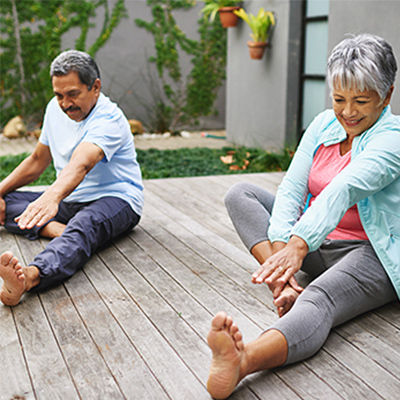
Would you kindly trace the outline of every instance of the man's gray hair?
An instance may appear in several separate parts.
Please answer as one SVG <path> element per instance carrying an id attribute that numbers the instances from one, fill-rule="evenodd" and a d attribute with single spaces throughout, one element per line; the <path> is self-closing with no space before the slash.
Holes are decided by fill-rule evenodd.
<path id="1" fill-rule="evenodd" d="M 356 89 L 360 91 L 369 90 L 375 90 L 383 101 L 394 82 L 397 69 L 396 60 L 391 45 L 379 36 L 368 34 L 361 34 L 343 40 L 333 49 L 328 60 L 328 72 L 327 77 L 329 86 L 331 90 L 339 84 L 344 89 Z"/>
<path id="2" fill-rule="evenodd" d="M 87 53 L 75 50 L 69 50 L 63 52 L 56 57 L 53 61 L 50 68 L 50 77 L 67 75 L 69 72 L 73 71 L 77 72 L 81 82 L 87 85 L 90 91 L 96 79 L 100 79 L 100 73 L 97 65 L 93 58 Z"/>

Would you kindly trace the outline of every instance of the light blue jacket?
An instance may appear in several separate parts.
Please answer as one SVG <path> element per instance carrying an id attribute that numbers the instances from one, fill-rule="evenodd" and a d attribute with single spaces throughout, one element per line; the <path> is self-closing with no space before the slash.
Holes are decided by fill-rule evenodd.
<path id="1" fill-rule="evenodd" d="M 297 235 L 307 242 L 310 251 L 317 250 L 328 234 L 336 227 L 347 210 L 356 203 L 363 227 L 375 251 L 391 280 L 400 299 L 400 118 L 392 114 L 388 105 L 375 124 L 353 140 L 352 147 L 351 161 L 347 167 L 343 169 L 319 195 L 308 209 L 306 205 L 308 194 L 308 178 L 314 155 L 321 144 L 330 145 L 338 143 L 346 139 L 346 133 L 336 118 L 332 110 L 328 110 L 318 115 L 310 125 L 301 141 L 285 177 L 279 187 L 269 227 L 268 236 L 271 241 L 288 241 L 291 235 Z"/>

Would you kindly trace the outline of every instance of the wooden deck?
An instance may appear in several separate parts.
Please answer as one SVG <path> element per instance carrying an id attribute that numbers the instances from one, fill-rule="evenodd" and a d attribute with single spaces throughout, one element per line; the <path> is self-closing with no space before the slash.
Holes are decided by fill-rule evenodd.
<path id="1" fill-rule="evenodd" d="M 14 308 L 0 306 L 0 400 L 21 399 L 117 399 L 194 400 L 209 399 L 205 386 L 210 360 L 210 352 L 205 340 L 212 315 L 223 309 L 235 318 L 247 341 L 256 338 L 276 317 L 268 289 L 250 284 L 250 275 L 256 265 L 237 237 L 223 205 L 223 195 L 233 183 L 245 180 L 274 190 L 282 177 L 280 173 L 155 180 L 146 182 L 146 207 L 141 224 L 132 233 L 96 255 L 83 270 L 63 285 L 43 293 L 26 295 L 22 303 Z M 231 398 L 236 400 L 355 399 L 400 399 L 400 307 L 396 302 L 335 329 L 322 350 L 310 360 L 280 370 L 255 374 L 243 382 Z M 11 250 L 26 263 L 46 244 L 15 237 L 0 228 L 0 251 Z"/>

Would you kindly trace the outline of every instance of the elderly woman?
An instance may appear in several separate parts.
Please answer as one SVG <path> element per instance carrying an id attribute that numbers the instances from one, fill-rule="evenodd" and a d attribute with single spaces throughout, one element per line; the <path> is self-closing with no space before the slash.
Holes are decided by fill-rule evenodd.
<path id="1" fill-rule="evenodd" d="M 328 81 L 330 85 L 333 107 L 317 116 L 304 134 L 289 169 L 278 190 L 276 197 L 261 188 L 248 184 L 240 184 L 233 187 L 226 196 L 226 204 L 233 223 L 242 240 L 261 265 L 252 277 L 253 283 L 267 283 L 273 294 L 280 318 L 256 340 L 245 345 L 240 332 L 229 316 L 221 312 L 214 317 L 208 339 L 213 355 L 208 384 L 209 393 L 217 400 L 228 397 L 241 379 L 253 372 L 289 364 L 310 357 L 322 347 L 332 328 L 361 314 L 393 301 L 400 296 L 400 119 L 392 114 L 389 106 L 397 67 L 391 46 L 380 37 L 365 34 L 343 40 L 334 48 L 328 60 Z M 315 279 L 303 291 L 293 276 L 301 268 Z"/>

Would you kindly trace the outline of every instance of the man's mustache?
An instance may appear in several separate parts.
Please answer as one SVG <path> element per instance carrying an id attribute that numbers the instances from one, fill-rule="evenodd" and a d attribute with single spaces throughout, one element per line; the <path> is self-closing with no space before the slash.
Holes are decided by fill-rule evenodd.
<path id="1" fill-rule="evenodd" d="M 66 113 L 70 111 L 77 111 L 81 109 L 79 107 L 75 107 L 71 106 L 67 108 L 62 108 L 62 110 Z"/>

